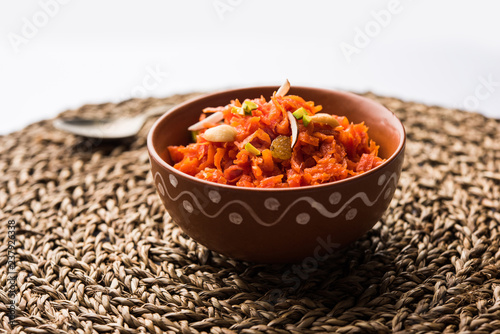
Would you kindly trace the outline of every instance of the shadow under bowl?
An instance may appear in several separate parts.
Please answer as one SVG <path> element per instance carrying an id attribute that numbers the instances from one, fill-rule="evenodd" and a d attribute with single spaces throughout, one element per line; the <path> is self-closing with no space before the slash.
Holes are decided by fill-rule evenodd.
<path id="1" fill-rule="evenodd" d="M 236 259 L 254 262 L 269 263 L 298 262 L 307 257 L 323 258 L 357 239 L 370 229 L 382 216 L 391 202 L 399 179 L 403 162 L 406 137 L 403 125 L 392 112 L 372 100 L 350 93 L 310 87 L 292 87 L 290 93 L 323 106 L 323 112 L 346 116 L 353 123 L 364 122 L 369 127 L 368 134 L 380 147 L 379 155 L 386 160 L 383 164 L 363 174 L 343 180 L 322 185 L 279 189 L 256 189 L 217 184 L 198 179 L 174 169 L 166 147 L 173 145 L 187 145 L 191 138 L 187 128 L 197 122 L 203 107 L 227 105 L 233 99 L 257 98 L 262 95 L 268 99 L 277 87 L 252 87 L 219 92 L 188 101 L 175 107 L 158 119 L 149 132 L 147 143 L 154 182 L 162 202 L 173 219 L 190 237 L 212 250 Z"/>

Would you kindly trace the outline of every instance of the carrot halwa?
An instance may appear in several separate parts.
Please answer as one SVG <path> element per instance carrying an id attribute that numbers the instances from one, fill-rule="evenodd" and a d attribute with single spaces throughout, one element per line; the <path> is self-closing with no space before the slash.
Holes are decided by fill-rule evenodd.
<path id="1" fill-rule="evenodd" d="M 176 169 L 198 178 L 213 182 L 244 187 L 278 188 L 316 185 L 344 179 L 362 173 L 380 165 L 383 161 L 378 155 L 378 145 L 368 137 L 367 128 L 364 123 L 352 124 L 346 117 L 320 113 L 322 107 L 295 95 L 274 94 L 269 101 L 262 97 L 243 101 L 233 100 L 226 106 L 205 108 L 196 126 L 203 128 L 193 132 L 194 143 L 184 146 L 169 146 L 168 151 Z M 215 122 L 202 121 L 209 115 Z"/>

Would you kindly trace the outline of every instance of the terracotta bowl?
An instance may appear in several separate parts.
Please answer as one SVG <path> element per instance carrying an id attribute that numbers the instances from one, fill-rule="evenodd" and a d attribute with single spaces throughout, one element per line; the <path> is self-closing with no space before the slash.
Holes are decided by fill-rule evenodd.
<path id="1" fill-rule="evenodd" d="M 277 263 L 301 261 L 307 257 L 322 258 L 357 239 L 370 229 L 381 217 L 388 207 L 394 194 L 401 173 L 406 137 L 404 127 L 392 112 L 371 100 L 349 93 L 309 87 L 292 87 L 289 93 L 297 95 L 323 106 L 323 112 L 347 116 L 350 121 L 356 123 L 364 121 L 369 128 L 368 134 L 380 145 L 380 156 L 387 159 L 382 165 L 370 171 L 348 179 L 323 185 L 283 189 L 256 189 L 216 184 L 195 178 L 174 169 L 166 146 L 190 143 L 190 135 L 186 128 L 197 122 L 203 107 L 227 105 L 231 99 L 257 98 L 263 95 L 267 100 L 278 87 L 253 87 L 225 91 L 190 100 L 174 108 L 157 120 L 150 131 L 147 142 L 153 178 L 159 195 L 166 209 L 174 220 L 190 237 L 212 250 L 233 258 L 254 262 Z"/>

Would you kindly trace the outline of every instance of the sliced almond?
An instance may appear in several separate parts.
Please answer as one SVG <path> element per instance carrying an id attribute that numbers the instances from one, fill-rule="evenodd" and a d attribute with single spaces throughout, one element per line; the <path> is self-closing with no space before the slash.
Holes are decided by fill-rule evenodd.
<path id="1" fill-rule="evenodd" d="M 288 110 L 287 114 L 290 124 L 292 133 L 291 140 L 291 147 L 293 148 L 296 143 L 298 139 L 298 129 L 297 120 L 293 114 L 289 111 Z"/>
<path id="2" fill-rule="evenodd" d="M 237 135 L 237 130 L 233 127 L 229 125 L 226 124 L 222 125 L 207 129 L 203 134 L 203 136 L 207 141 L 214 142 L 230 142 L 234 141 Z"/>
<path id="3" fill-rule="evenodd" d="M 287 94 L 290 88 L 290 84 L 287 78 L 284 84 L 279 88 L 276 94 L 276 96 L 283 96 Z"/>
<path id="4" fill-rule="evenodd" d="M 207 126 L 204 125 L 211 123 L 216 123 L 224 119 L 223 113 L 219 111 L 218 111 L 209 116 L 202 120 L 192 125 L 188 128 L 188 131 L 195 131 L 203 129 Z"/>

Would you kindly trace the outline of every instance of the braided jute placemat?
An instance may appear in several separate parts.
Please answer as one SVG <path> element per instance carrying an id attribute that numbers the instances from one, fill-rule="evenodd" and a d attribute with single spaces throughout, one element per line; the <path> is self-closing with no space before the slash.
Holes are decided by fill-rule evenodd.
<path id="1" fill-rule="evenodd" d="M 136 139 L 123 143 L 110 143 L 84 139 L 55 130 L 49 120 L 35 123 L 20 131 L 0 137 L 0 234 L 2 241 L 0 252 L 0 326 L 4 332 L 23 333 L 264 333 L 334 332 L 341 333 L 433 332 L 438 333 L 500 333 L 500 227 L 500 121 L 474 114 L 365 94 L 392 109 L 403 122 L 408 132 L 406 159 L 398 189 L 390 208 L 381 221 L 361 239 L 313 268 L 304 264 L 286 265 L 267 265 L 239 262 L 207 250 L 182 233 L 165 212 L 156 193 L 149 167 L 145 136 L 154 119 L 149 121 Z M 64 116 L 76 115 L 84 117 L 138 113 L 151 106 L 182 102 L 191 95 L 156 99 L 133 99 L 117 104 L 88 105 L 65 112 Z M 15 221 L 16 297 L 13 302 L 8 279 L 8 220 Z M 16 325 L 11 327 L 9 306 L 16 306 Z"/>

